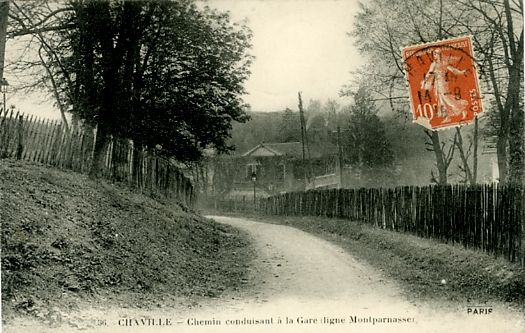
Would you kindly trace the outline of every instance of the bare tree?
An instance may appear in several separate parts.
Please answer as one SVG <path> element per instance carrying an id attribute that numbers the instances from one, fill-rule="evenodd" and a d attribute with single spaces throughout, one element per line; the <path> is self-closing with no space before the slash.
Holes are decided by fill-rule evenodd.
<path id="1" fill-rule="evenodd" d="M 366 5 L 361 5 L 361 11 L 357 14 L 354 29 L 349 35 L 357 39 L 356 44 L 361 52 L 371 57 L 370 63 L 358 74 L 368 81 L 376 83 L 370 86 L 382 96 L 388 100 L 393 111 L 406 113 L 410 112 L 404 72 L 404 65 L 400 56 L 400 47 L 438 40 L 453 36 L 453 28 L 447 31 L 442 27 L 446 25 L 453 26 L 450 18 L 445 16 L 446 6 L 442 1 L 423 4 L 419 1 L 410 0 L 406 1 L 397 0 L 386 2 L 375 0 Z M 454 154 L 455 144 L 450 145 L 447 152 L 444 152 L 446 141 L 441 141 L 439 131 L 425 131 L 430 140 L 428 150 L 434 152 L 437 166 L 438 174 L 437 178 L 432 174 L 433 181 L 439 184 L 446 184 L 448 179 L 447 172 Z"/>
<path id="2" fill-rule="evenodd" d="M 31 81 L 23 85 L 18 89 L 25 90 L 35 90 L 44 89 L 52 93 L 55 103 L 58 107 L 61 113 L 62 120 L 67 131 L 69 127 L 65 114 L 66 108 L 61 97 L 62 92 L 55 79 L 56 75 L 53 71 L 53 66 L 63 67 L 61 58 L 57 54 L 56 50 L 58 41 L 57 34 L 62 31 L 71 27 L 71 25 L 66 23 L 64 14 L 71 10 L 69 6 L 59 7 L 55 6 L 46 1 L 40 2 L 24 2 L 20 4 L 14 3 L 12 9 L 9 13 L 12 22 L 8 34 L 9 38 L 14 39 L 26 37 L 25 41 L 19 40 L 19 43 L 26 43 L 26 50 L 34 49 L 33 42 L 38 50 L 38 58 L 32 59 L 23 58 L 32 56 L 33 52 L 27 52 L 21 57 L 16 59 L 9 65 L 14 74 L 23 75 L 22 73 L 30 73 Z"/>
<path id="3" fill-rule="evenodd" d="M 478 146 L 478 120 L 476 117 L 475 122 L 474 133 L 472 137 L 469 141 L 469 146 L 465 149 L 464 145 L 462 132 L 460 127 L 456 127 L 455 144 L 460 156 L 461 163 L 457 166 L 463 174 L 464 182 L 474 186 L 477 182 L 477 170 L 478 158 L 477 154 Z M 469 162 L 469 161 L 470 157 L 472 157 L 472 169 Z"/>
<path id="4" fill-rule="evenodd" d="M 425 130 L 424 129 L 425 133 L 430 141 L 425 143 L 427 146 L 427 150 L 435 153 L 436 159 L 436 164 L 438 171 L 437 178 L 431 169 L 431 182 L 441 185 L 447 184 L 448 180 L 448 169 L 453 159 L 457 142 L 457 136 L 454 136 L 452 143 L 447 146 L 447 141 L 440 141 L 439 137 L 436 131 Z"/>
<path id="5" fill-rule="evenodd" d="M 522 101 L 523 85 L 523 63 L 524 43 L 523 20 L 523 2 L 504 0 L 495 1 L 481 0 L 476 1 L 467 0 L 460 2 L 464 8 L 477 14 L 485 25 L 477 26 L 471 26 L 463 24 L 464 29 L 473 35 L 477 53 L 481 55 L 480 63 L 485 69 L 487 85 L 491 88 L 488 93 L 491 97 L 492 103 L 495 107 L 491 133 L 497 137 L 496 147 L 497 151 L 500 183 L 525 184 L 524 169 L 524 115 Z"/>
<path id="6" fill-rule="evenodd" d="M 402 97 L 406 92 L 402 64 L 399 54 L 400 47 L 439 40 L 467 34 L 474 36 L 474 49 L 479 56 L 478 63 L 482 70 L 482 81 L 485 91 L 489 91 L 496 106 L 495 113 L 494 134 L 497 138 L 497 152 L 501 183 L 507 183 L 507 172 L 511 183 L 523 183 L 524 156 L 523 151 L 523 109 L 521 103 L 523 72 L 523 3 L 506 0 L 464 0 L 459 2 L 448 0 L 435 0 L 424 2 L 413 0 L 394 0 L 386 2 L 377 0 L 373 0 L 364 6 L 356 17 L 355 29 L 350 35 L 356 38 L 356 44 L 363 53 L 371 56 L 371 62 L 361 73 L 376 82 L 376 90 L 388 99 L 393 110 L 408 112 L 408 100 Z M 441 150 L 442 143 L 437 132 L 429 133 L 438 166 L 439 179 L 446 180 L 446 161 Z M 489 104 L 486 99 L 485 106 Z"/>

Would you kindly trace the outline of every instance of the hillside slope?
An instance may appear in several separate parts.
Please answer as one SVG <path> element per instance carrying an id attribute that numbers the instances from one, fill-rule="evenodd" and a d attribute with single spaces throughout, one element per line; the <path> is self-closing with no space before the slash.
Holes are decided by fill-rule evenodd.
<path id="1" fill-rule="evenodd" d="M 0 160 L 0 218 L 2 225 L 2 305 L 4 322 L 15 315 L 45 316 L 50 307 L 73 310 L 88 303 L 95 307 L 99 304 L 137 307 L 166 306 L 197 297 L 215 297 L 239 288 L 253 254 L 247 236 L 232 228 L 187 212 L 175 203 L 163 203 L 144 196 L 118 184 L 113 185 L 104 181 L 94 182 L 83 175 L 25 162 Z"/>

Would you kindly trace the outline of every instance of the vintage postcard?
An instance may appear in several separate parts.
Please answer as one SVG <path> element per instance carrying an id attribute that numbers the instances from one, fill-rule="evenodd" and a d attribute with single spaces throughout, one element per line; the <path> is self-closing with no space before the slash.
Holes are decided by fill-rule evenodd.
<path id="1" fill-rule="evenodd" d="M 525 166 L 523 94 L 523 4 L 507 0 L 452 1 L 396 0 L 290 0 L 0 1 L 0 184 L 2 332 L 10 333 L 31 332 L 190 332 L 444 332 L 525 332 Z"/>

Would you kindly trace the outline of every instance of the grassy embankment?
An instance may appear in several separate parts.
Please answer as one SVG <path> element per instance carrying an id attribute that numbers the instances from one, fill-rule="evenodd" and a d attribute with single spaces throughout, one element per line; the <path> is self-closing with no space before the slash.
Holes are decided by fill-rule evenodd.
<path id="1" fill-rule="evenodd" d="M 518 264 L 511 263 L 501 258 L 496 258 L 476 250 L 467 249 L 459 245 L 445 244 L 440 242 L 411 235 L 383 230 L 349 220 L 316 217 L 267 216 L 244 214 L 258 221 L 292 226 L 315 235 L 340 246 L 355 257 L 368 263 L 401 285 L 407 298 L 417 303 L 423 303 L 427 301 L 437 300 L 445 304 L 450 303 L 466 305 L 489 305 L 495 301 L 515 309 L 525 311 L 525 269 Z M 443 285 L 442 280 L 447 281 Z"/>
<path id="2" fill-rule="evenodd" d="M 67 311 L 86 306 L 150 307 L 155 306 L 168 307 L 186 301 L 190 303 L 201 297 L 216 297 L 239 289 L 252 255 L 247 236 L 235 229 L 195 215 L 181 205 L 154 200 L 117 184 L 113 185 L 105 181 L 93 182 L 83 175 L 25 162 L 0 160 L 0 219 L 2 224 L 2 309 L 4 322 L 17 315 L 45 317 L 51 307 Z"/>

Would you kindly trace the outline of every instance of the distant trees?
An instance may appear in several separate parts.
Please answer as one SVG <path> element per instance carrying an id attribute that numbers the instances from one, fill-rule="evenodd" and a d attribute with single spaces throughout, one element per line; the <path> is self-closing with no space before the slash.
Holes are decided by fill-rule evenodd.
<path id="1" fill-rule="evenodd" d="M 341 134 L 341 142 L 343 157 L 343 163 L 359 168 L 393 167 L 394 153 L 391 145 L 387 138 L 384 123 L 378 115 L 378 110 L 366 86 L 362 86 L 358 91 L 352 93 L 354 100 L 352 104 L 342 107 L 334 100 L 328 100 L 325 104 L 317 100 L 310 100 L 306 112 L 306 139 L 309 145 L 323 146 L 326 142 L 337 146 L 337 128 L 339 127 Z M 244 147 L 243 151 L 263 142 L 301 142 L 301 125 L 299 112 L 287 108 L 279 113 L 252 113 L 251 121 L 235 127 L 232 143 L 236 146 Z M 247 141 L 253 142 L 253 146 L 247 147 L 242 144 Z M 279 123 L 271 122 L 271 117 L 278 119 Z"/>
<path id="2" fill-rule="evenodd" d="M 346 105 L 340 106 L 335 101 L 332 107 L 328 100 L 321 104 L 321 111 L 319 115 L 325 118 L 326 122 L 317 122 L 324 125 L 324 130 L 327 135 L 325 141 L 319 145 L 312 143 L 311 147 L 332 145 L 337 146 L 339 141 L 337 128 L 339 125 L 342 148 L 344 156 L 343 169 L 344 186 L 351 187 L 366 187 L 416 185 L 423 186 L 429 183 L 428 175 L 434 160 L 432 155 L 425 150 L 425 134 L 419 126 L 397 113 L 391 113 L 385 114 L 385 106 L 375 100 L 363 98 L 363 103 L 357 103 L 353 102 Z M 247 112 L 251 119 L 245 123 L 235 123 L 233 127 L 232 136 L 230 143 L 236 146 L 236 153 L 241 154 L 263 142 L 300 142 L 300 123 L 298 111 L 289 110 L 274 112 Z M 289 114 L 292 120 L 287 123 L 290 129 L 296 133 L 297 138 L 292 138 L 288 141 L 281 140 L 285 135 L 282 123 L 284 114 Z M 351 119 L 354 112 L 364 114 L 363 126 L 365 130 L 353 129 Z M 459 171 L 452 175 L 454 181 L 463 181 L 463 173 Z M 358 148 L 355 139 L 365 141 L 365 148 Z M 371 106 L 362 111 L 355 105 Z M 334 110 L 333 121 L 330 120 L 329 110 Z M 482 173 L 487 176 L 487 168 L 482 168 Z M 221 168 L 220 174 L 230 174 Z M 469 151 L 465 149 L 465 156 L 469 157 Z M 356 150 L 364 153 L 360 158 Z M 366 97 L 370 92 L 364 89 Z M 308 139 L 311 144 L 312 140 L 309 134 Z M 359 164 L 359 159 L 364 162 Z"/>
<path id="3" fill-rule="evenodd" d="M 339 103 L 336 101 L 332 99 L 328 99 L 324 106 L 324 112 L 326 115 L 326 123 L 328 127 L 331 131 L 336 131 L 339 124 L 340 116 L 339 117 L 341 107 Z"/>
<path id="4" fill-rule="evenodd" d="M 298 112 L 293 112 L 291 109 L 287 108 L 282 112 L 282 118 L 278 134 L 275 142 L 284 142 L 282 143 L 291 142 L 297 142 L 301 141 L 300 117 Z"/>
<path id="5" fill-rule="evenodd" d="M 247 27 L 230 23 L 228 15 L 206 8 L 200 11 L 192 1 L 89 1 L 75 0 L 63 5 L 61 27 L 53 32 L 52 54 L 47 58 L 47 65 L 55 72 L 59 91 L 70 112 L 98 128 L 91 176 L 97 177 L 104 149 L 111 137 L 132 139 L 137 150 L 148 150 L 183 161 L 195 161 L 202 157 L 204 148 L 212 147 L 220 151 L 228 151 L 227 139 L 233 121 L 245 121 L 244 103 L 240 97 L 244 90 L 242 83 L 247 79 L 252 58 L 247 52 L 250 47 L 251 34 Z M 18 30 L 37 34 L 46 28 L 28 27 L 37 24 L 19 14 L 17 24 L 27 23 Z"/>
<path id="6" fill-rule="evenodd" d="M 348 164 L 360 167 L 385 167 L 392 166 L 394 159 L 394 153 L 385 133 L 384 124 L 378 116 L 376 107 L 366 86 L 362 85 L 357 92 L 353 93 L 354 103 L 348 107 L 345 116 L 346 123 L 343 128 L 347 131 L 343 137 L 343 147 L 344 159 Z"/>

